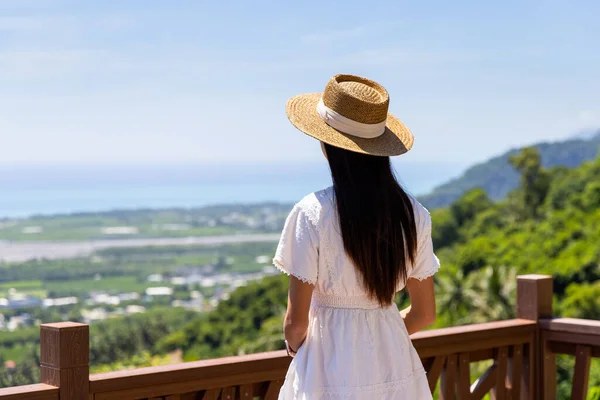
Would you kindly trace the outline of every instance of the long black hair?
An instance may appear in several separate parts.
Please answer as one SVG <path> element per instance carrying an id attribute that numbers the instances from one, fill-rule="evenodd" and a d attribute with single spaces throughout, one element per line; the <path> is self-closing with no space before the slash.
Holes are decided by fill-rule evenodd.
<path id="1" fill-rule="evenodd" d="M 362 277 L 364 286 L 369 295 L 383 305 L 391 304 L 399 282 L 407 280 L 407 266 L 414 262 L 417 249 L 417 234 L 413 208 L 411 200 L 395 178 L 389 157 L 375 156 L 353 152 L 326 144 L 324 145 L 331 172 L 339 221 L 345 250 Z"/>

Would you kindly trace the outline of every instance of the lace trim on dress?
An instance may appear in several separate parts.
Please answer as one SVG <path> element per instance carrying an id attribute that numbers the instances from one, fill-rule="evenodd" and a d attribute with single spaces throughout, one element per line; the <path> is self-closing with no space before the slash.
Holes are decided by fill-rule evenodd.
<path id="1" fill-rule="evenodd" d="M 312 284 L 313 286 L 316 282 L 316 280 L 314 279 L 308 278 L 300 275 L 295 272 L 288 271 L 284 266 L 283 263 L 276 258 L 274 258 L 273 261 L 273 265 L 280 271 L 289 276 L 293 276 L 305 283 Z"/>
<path id="2" fill-rule="evenodd" d="M 409 385 L 419 381 L 421 379 L 426 379 L 425 369 L 421 369 L 415 371 L 410 375 L 402 379 L 369 386 L 353 387 L 321 388 L 313 392 L 313 394 L 321 396 L 351 397 L 357 394 L 361 394 L 368 393 L 372 395 L 379 395 L 385 393 L 396 391 L 402 389 L 406 389 Z"/>
<path id="3" fill-rule="evenodd" d="M 419 274 L 419 275 L 409 277 L 412 279 L 416 279 L 420 281 L 422 281 L 428 278 L 433 276 L 437 273 L 440 268 L 440 263 L 436 255 L 435 258 L 435 262 L 430 268 L 430 269 L 425 272 Z"/>
<path id="4" fill-rule="evenodd" d="M 313 225 L 316 229 L 319 225 L 320 216 L 321 210 L 321 205 L 319 201 L 314 201 L 314 197 L 310 202 L 308 201 L 303 201 L 299 203 L 299 205 L 307 218 Z"/>

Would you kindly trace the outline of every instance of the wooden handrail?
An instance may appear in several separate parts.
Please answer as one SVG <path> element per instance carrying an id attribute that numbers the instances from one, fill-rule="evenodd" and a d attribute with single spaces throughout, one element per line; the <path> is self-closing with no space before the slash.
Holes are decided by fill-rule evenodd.
<path id="1" fill-rule="evenodd" d="M 539 322 L 540 329 L 553 332 L 561 332 L 577 334 L 586 334 L 600 336 L 600 321 L 594 320 L 589 320 L 574 318 L 550 318 L 548 319 L 541 319 Z"/>
<path id="2" fill-rule="evenodd" d="M 274 351 L 270 352 L 197 361 L 136 369 L 101 373 L 90 375 L 90 391 L 94 393 L 115 391 L 140 387 L 146 387 L 150 384 L 157 385 L 202 380 L 202 385 L 201 389 L 211 388 L 214 380 L 222 381 L 222 377 L 242 376 L 253 381 L 253 375 L 280 374 L 286 371 L 291 360 L 285 351 Z"/>
<path id="3" fill-rule="evenodd" d="M 433 356 L 469 352 L 482 349 L 491 349 L 508 345 L 526 343 L 535 331 L 537 324 L 533 321 L 522 319 L 515 319 L 511 320 L 500 321 L 431 330 L 417 333 L 411 336 L 412 342 L 422 359 Z"/>
<path id="4" fill-rule="evenodd" d="M 0 398 L 3 400 L 59 400 L 59 388 L 45 384 L 35 384 L 31 385 L 26 385 L 0 389 Z"/>

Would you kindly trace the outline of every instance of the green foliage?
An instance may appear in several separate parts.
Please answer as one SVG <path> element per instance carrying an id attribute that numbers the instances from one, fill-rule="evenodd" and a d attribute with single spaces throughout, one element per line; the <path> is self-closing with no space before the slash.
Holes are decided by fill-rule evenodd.
<path id="1" fill-rule="evenodd" d="M 251 284 L 235 291 L 228 300 L 222 302 L 204 319 L 198 319 L 186 325 L 182 331 L 174 333 L 161 340 L 159 350 L 165 352 L 179 349 L 184 351 L 184 359 L 188 360 L 202 358 L 209 358 L 230 355 L 241 354 L 249 351 L 281 348 L 281 320 L 285 307 L 287 295 L 287 276 L 278 276 L 265 279 L 261 282 Z"/>
<path id="2" fill-rule="evenodd" d="M 574 283 L 569 285 L 566 290 L 566 296 L 561 305 L 561 314 L 565 317 L 582 318 L 587 319 L 600 320 L 600 281 L 595 281 L 597 282 L 580 284 Z"/>
<path id="3" fill-rule="evenodd" d="M 201 318 L 196 313 L 175 308 L 156 308 L 148 312 L 118 319 L 110 319 L 91 325 L 90 330 L 90 361 L 91 365 L 109 364 L 129 359 L 145 351 L 155 354 L 160 353 L 155 346 L 166 336 L 183 328 L 185 324 Z"/>
<path id="4" fill-rule="evenodd" d="M 491 199 L 498 200 L 505 198 L 508 193 L 519 186 L 519 174 L 511 166 L 508 159 L 520 151 L 515 149 L 485 162 L 471 167 L 458 178 L 452 180 L 436 188 L 429 194 L 419 199 L 427 207 L 431 209 L 449 206 L 467 191 L 474 188 L 482 188 L 487 192 Z M 600 145 L 600 132 L 589 139 L 573 139 L 552 143 L 541 143 L 534 146 L 541 155 L 542 165 L 547 168 L 562 166 L 563 167 L 572 168 L 580 166 L 583 162 L 595 159 L 599 155 Z"/>
<path id="5" fill-rule="evenodd" d="M 520 192 L 522 195 L 522 207 L 526 217 L 533 218 L 537 217 L 540 206 L 544 203 L 550 184 L 548 172 L 542 168 L 540 154 L 535 148 L 529 147 L 524 149 L 518 154 L 510 157 L 509 161 L 513 166 L 521 175 L 521 185 Z"/>
<path id="6" fill-rule="evenodd" d="M 492 207 L 492 203 L 483 189 L 477 188 L 467 192 L 459 199 L 450 206 L 451 214 L 457 226 L 462 226 L 467 224 L 473 220 L 478 214 Z"/>

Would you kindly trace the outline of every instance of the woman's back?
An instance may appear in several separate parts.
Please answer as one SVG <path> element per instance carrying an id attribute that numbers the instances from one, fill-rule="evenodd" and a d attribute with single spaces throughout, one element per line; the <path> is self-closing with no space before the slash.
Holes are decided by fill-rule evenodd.
<path id="1" fill-rule="evenodd" d="M 411 343 L 401 315 L 395 305 L 383 306 L 367 294 L 359 272 L 345 251 L 336 212 L 333 187 L 306 196 L 295 205 L 286 222 L 274 262 L 282 271 L 314 286 L 310 311 L 308 332 L 305 341 L 298 351 L 290 368 L 280 395 L 281 399 L 316 399 L 342 396 L 348 399 L 428 399 L 430 395 L 425 373 L 418 356 Z M 428 211 L 412 198 L 417 232 L 417 253 L 414 266 L 409 266 L 408 278 L 424 279 L 433 275 L 440 266 L 431 248 L 431 221 Z M 398 291 L 404 287 L 404 282 L 398 282 Z"/>
<path id="2" fill-rule="evenodd" d="M 324 299 L 329 296 L 332 300 L 339 295 L 350 299 L 346 301 L 360 301 L 378 305 L 376 300 L 369 298 L 359 272 L 345 250 L 340 232 L 339 218 L 335 208 L 334 187 L 331 187 L 308 195 L 295 205 L 286 223 L 274 260 L 275 265 L 280 266 L 287 264 L 282 260 L 287 260 L 290 270 L 283 271 L 315 286 L 313 297 Z M 439 263 L 434 255 L 431 242 L 431 219 L 428 211 L 411 196 L 417 234 L 417 255 L 414 266 L 409 266 L 408 277 L 421 280 L 434 275 L 439 267 Z M 404 282 L 398 282 L 398 292 L 404 287 Z M 317 263 L 313 263 L 314 252 L 316 247 Z"/>

